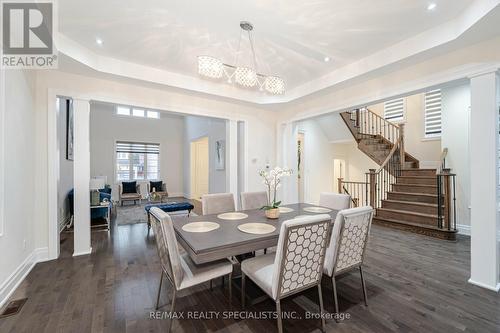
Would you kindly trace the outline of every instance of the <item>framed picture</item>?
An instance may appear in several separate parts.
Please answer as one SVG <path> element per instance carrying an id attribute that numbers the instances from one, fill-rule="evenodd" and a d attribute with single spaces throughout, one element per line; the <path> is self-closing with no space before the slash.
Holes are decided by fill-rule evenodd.
<path id="1" fill-rule="evenodd" d="M 216 144 L 215 165 L 215 169 L 218 170 L 224 170 L 225 168 L 225 140 L 218 140 L 214 143 Z"/>
<path id="2" fill-rule="evenodd" d="M 73 110 L 71 102 L 72 101 L 68 99 L 67 101 L 66 99 L 66 159 L 72 161 L 73 161 L 74 157 L 74 117 Z"/>

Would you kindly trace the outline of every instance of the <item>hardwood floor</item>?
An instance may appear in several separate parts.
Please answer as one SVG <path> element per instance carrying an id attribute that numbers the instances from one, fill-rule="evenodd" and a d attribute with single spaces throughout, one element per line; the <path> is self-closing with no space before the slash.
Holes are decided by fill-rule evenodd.
<path id="1" fill-rule="evenodd" d="M 469 238 L 459 237 L 459 242 L 448 242 L 377 226 L 373 226 L 364 272 L 368 290 L 368 307 L 364 307 L 359 275 L 357 270 L 338 279 L 337 286 L 341 311 L 349 314 L 351 319 L 338 323 L 327 319 L 327 332 L 500 332 L 500 295 L 468 284 L 469 270 Z M 113 223 L 111 232 L 92 232 L 93 253 L 89 256 L 73 258 L 71 254 L 72 239 L 68 238 L 62 243 L 60 260 L 37 264 L 12 297 L 12 299 L 29 298 L 19 314 L 0 320 L 0 332 L 165 332 L 169 320 L 149 319 L 153 310 L 160 274 L 153 233 L 148 235 L 146 224 L 117 226 Z M 224 319 L 198 320 L 178 319 L 173 324 L 173 332 L 277 332 L 274 319 Z M 218 287 L 210 291 L 208 285 L 195 288 L 178 298 L 176 309 L 187 316 L 187 311 L 228 311 L 227 290 Z M 317 312 L 317 289 L 310 290 L 285 300 L 282 304 L 283 311 L 295 311 L 295 315 L 305 316 L 305 311 Z M 284 326 L 285 332 L 320 332 L 320 320 L 309 320 L 285 319 Z M 331 281 L 323 279 L 323 293 L 326 311 L 334 312 Z M 247 308 L 254 316 L 263 311 L 275 311 L 274 302 L 267 300 Z M 161 295 L 162 312 L 169 310 L 170 288 L 167 284 Z M 234 291 L 234 310 L 240 311 L 239 292 Z M 250 285 L 246 289 L 254 297 L 263 293 Z"/>

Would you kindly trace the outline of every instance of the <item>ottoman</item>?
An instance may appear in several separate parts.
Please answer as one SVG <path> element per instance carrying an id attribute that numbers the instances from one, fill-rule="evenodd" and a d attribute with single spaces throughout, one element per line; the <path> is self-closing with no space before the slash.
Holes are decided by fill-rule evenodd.
<path id="1" fill-rule="evenodd" d="M 147 222 L 148 226 L 148 231 L 151 227 L 150 220 L 150 209 L 154 207 L 156 207 L 166 212 L 188 211 L 188 217 L 191 212 L 192 209 L 194 209 L 194 206 L 188 202 L 170 202 L 172 203 L 167 203 L 149 204 L 145 206 L 145 210 L 148 216 Z"/>

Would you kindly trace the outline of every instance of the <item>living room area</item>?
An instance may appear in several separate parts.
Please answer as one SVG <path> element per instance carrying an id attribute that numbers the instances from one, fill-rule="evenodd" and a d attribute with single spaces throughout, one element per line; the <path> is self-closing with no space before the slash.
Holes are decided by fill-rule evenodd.
<path id="1" fill-rule="evenodd" d="M 90 103 L 89 137 L 90 165 L 90 224 L 93 232 L 108 231 L 115 226 L 143 223 L 149 225 L 148 213 L 150 208 L 159 206 L 173 214 L 190 215 L 201 215 L 201 195 L 209 193 L 221 193 L 226 191 L 226 170 L 225 166 L 226 154 L 226 121 L 222 119 L 181 114 L 136 106 L 94 101 Z M 73 147 L 74 143 L 73 108 L 73 99 L 58 97 L 58 145 L 59 151 L 58 216 L 61 244 L 71 237 L 74 230 L 74 185 Z M 243 138 L 243 127 L 239 126 L 238 133 Z"/>

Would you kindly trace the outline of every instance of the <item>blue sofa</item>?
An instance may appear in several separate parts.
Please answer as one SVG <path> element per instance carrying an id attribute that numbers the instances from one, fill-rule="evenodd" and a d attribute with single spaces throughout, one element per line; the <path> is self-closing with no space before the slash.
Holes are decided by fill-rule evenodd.
<path id="1" fill-rule="evenodd" d="M 92 209 L 91 210 L 91 219 L 104 218 L 106 217 L 108 210 L 107 206 L 102 208 Z M 111 188 L 105 188 L 99 190 L 100 198 L 101 203 L 106 197 L 110 201 L 110 205 L 112 205 L 111 196 Z M 74 214 L 74 189 L 73 189 L 68 193 L 69 207 L 71 216 L 75 215 Z"/>

